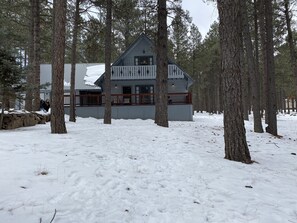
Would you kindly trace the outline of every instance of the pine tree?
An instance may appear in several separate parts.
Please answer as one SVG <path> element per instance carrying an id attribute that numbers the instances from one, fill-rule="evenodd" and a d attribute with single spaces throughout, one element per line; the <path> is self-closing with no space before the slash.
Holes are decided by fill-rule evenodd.
<path id="1" fill-rule="evenodd" d="M 243 34 L 243 39 L 246 53 L 248 68 L 251 84 L 252 99 L 254 122 L 254 131 L 260 133 L 264 132 L 263 131 L 262 122 L 261 123 L 260 104 L 260 90 L 259 73 L 256 66 L 256 62 L 254 57 L 253 48 L 250 30 L 247 11 L 247 7 L 246 0 L 242 0 L 241 3 L 242 20 Z"/>
<path id="2" fill-rule="evenodd" d="M 247 163 L 251 163 L 251 159 L 246 139 L 243 116 L 241 90 L 240 58 L 239 50 L 240 46 L 240 34 L 241 30 L 240 23 L 240 0 L 218 0 L 217 5 L 219 13 L 220 27 L 219 29 L 222 58 L 222 67 L 223 87 L 224 95 L 223 99 L 224 111 L 224 128 L 225 150 L 225 158 L 231 160 Z"/>
<path id="3" fill-rule="evenodd" d="M 104 43 L 105 35 L 105 21 L 102 21 L 99 19 L 92 17 L 87 21 L 85 22 L 84 29 L 85 30 L 82 34 L 82 44 L 81 48 L 82 48 L 81 52 L 82 56 L 83 57 L 85 62 L 90 63 L 102 63 L 104 60 L 104 51 L 105 41 Z"/>
<path id="4" fill-rule="evenodd" d="M 260 32 L 261 36 L 262 52 L 264 68 L 264 84 L 265 106 L 265 114 L 266 122 L 268 125 L 265 131 L 271 134 L 277 136 L 277 123 L 276 114 L 277 110 L 276 99 L 275 74 L 274 53 L 273 30 L 273 26 L 272 22 L 273 16 L 272 2 L 269 0 L 260 0 L 259 12 L 260 16 Z"/>
<path id="5" fill-rule="evenodd" d="M 157 44 L 156 48 L 157 54 L 157 66 L 156 89 L 156 93 L 155 116 L 155 123 L 160 126 L 165 127 L 169 127 L 168 120 L 168 68 L 167 45 L 167 15 L 166 0 L 158 0 L 158 25 Z"/>
<path id="6" fill-rule="evenodd" d="M 69 121 L 75 122 L 76 120 L 75 106 L 76 102 L 75 82 L 76 65 L 77 59 L 77 43 L 78 35 L 79 23 L 80 11 L 79 13 L 80 7 L 80 0 L 76 0 L 75 5 L 75 10 L 74 14 L 72 42 L 71 57 L 71 77 L 70 96 L 70 110 Z"/>
<path id="7" fill-rule="evenodd" d="M 190 66 L 187 65 L 189 64 L 190 56 L 189 52 L 190 50 L 190 46 L 188 34 L 189 29 L 190 25 L 190 18 L 188 12 L 186 12 L 182 9 L 180 4 L 180 6 L 178 6 L 174 9 L 174 13 L 175 15 L 171 23 L 171 31 L 170 40 L 172 41 L 173 45 L 173 52 L 174 58 L 177 64 L 183 68 L 186 69 Z"/>
<path id="8" fill-rule="evenodd" d="M 200 98 L 199 84 L 200 85 L 201 84 L 199 79 L 199 75 L 201 71 L 201 70 L 199 66 L 199 59 L 198 54 L 200 50 L 201 52 L 202 41 L 202 37 L 197 26 L 193 24 L 192 25 L 190 31 L 190 38 L 189 38 L 191 57 L 191 62 L 190 73 L 195 81 L 194 86 L 192 91 L 193 93 L 193 105 L 195 110 L 199 110 L 200 106 L 201 107 L 199 98 Z"/>
<path id="9" fill-rule="evenodd" d="M 141 20 L 141 12 L 139 7 L 138 6 L 138 0 L 126 0 L 124 1 L 120 0 L 116 0 L 113 6 L 113 22 L 113 32 L 115 35 L 115 40 L 116 38 L 118 44 L 121 51 L 122 52 L 128 48 L 132 42 L 141 32 L 141 31 L 143 24 Z"/>
<path id="10" fill-rule="evenodd" d="M 39 111 L 40 109 L 40 49 L 40 0 L 31 0 L 32 7 L 33 31 L 33 66 L 32 64 L 33 70 L 33 87 L 34 85 L 33 92 L 33 110 L 35 111 Z"/>
<path id="11" fill-rule="evenodd" d="M 111 106 L 111 59 L 111 39 L 112 19 L 112 0 L 107 0 L 106 11 L 107 9 L 106 20 L 105 43 L 105 80 L 104 84 L 105 94 L 105 105 L 104 120 L 104 124 L 111 124 L 111 117 L 112 113 Z"/>
<path id="12" fill-rule="evenodd" d="M 11 99 L 15 100 L 17 91 L 22 85 L 22 79 L 23 77 L 21 72 L 20 65 L 16 62 L 16 58 L 12 55 L 12 53 L 8 51 L 1 48 L 0 49 L 0 93 L 1 91 L 0 97 L 1 97 L 0 101 L 4 102 L 2 106 L 7 109 L 10 108 L 10 103 Z"/>
<path id="13" fill-rule="evenodd" d="M 204 39 L 202 43 L 201 48 L 198 52 L 197 59 L 198 57 L 197 64 L 199 72 L 198 75 L 198 80 L 200 96 L 199 98 L 200 106 L 199 111 L 206 111 L 211 113 L 218 112 L 222 112 L 223 108 L 222 103 L 222 84 L 220 72 L 221 72 L 221 61 L 220 56 L 221 54 L 219 44 L 219 33 L 218 29 L 219 25 L 215 22 L 211 27 L 208 33 Z"/>
<path id="14" fill-rule="evenodd" d="M 284 0 L 284 5 L 285 11 L 284 9 L 286 23 L 287 31 L 287 41 L 289 46 L 290 52 L 290 58 L 292 71 L 293 75 L 295 78 L 295 98 L 297 101 L 297 52 L 296 47 L 294 43 L 292 27 L 291 26 L 292 20 L 292 16 L 290 11 L 290 7 L 291 5 L 289 0 Z"/>
<path id="15" fill-rule="evenodd" d="M 9 109 L 11 106 L 11 102 L 14 102 L 17 97 L 17 93 L 20 93 L 19 90 L 22 90 L 22 79 L 21 70 L 15 59 L 11 54 L 11 53 L 5 50 L 0 47 L 0 103 L 1 101 L 0 106 L 2 110 L 0 118 L 0 129 L 2 129 L 3 117 L 4 113 L 4 109 Z"/>
<path id="16" fill-rule="evenodd" d="M 53 48 L 52 74 L 52 88 L 51 111 L 51 132 L 60 134 L 67 133 L 64 116 L 64 66 L 65 44 L 65 33 L 66 27 L 65 29 L 66 21 L 66 6 L 67 0 L 54 0 L 53 5 L 54 3 L 54 17 Z"/>
<path id="17" fill-rule="evenodd" d="M 157 1 L 155 0 L 149 0 L 151 1 L 145 0 L 139 0 L 138 2 L 138 6 L 141 12 L 141 20 L 142 22 L 141 27 L 141 31 L 154 40 L 156 39 L 156 35 L 158 28 L 157 23 L 158 25 L 157 9 L 156 4 L 157 6 Z"/>

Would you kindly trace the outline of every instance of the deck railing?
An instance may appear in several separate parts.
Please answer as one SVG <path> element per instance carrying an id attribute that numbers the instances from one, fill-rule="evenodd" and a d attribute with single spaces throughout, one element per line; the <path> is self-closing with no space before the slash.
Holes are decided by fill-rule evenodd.
<path id="1" fill-rule="evenodd" d="M 153 94 L 148 93 L 146 94 L 113 94 L 111 95 L 112 101 L 112 105 L 114 106 L 133 105 L 154 105 L 155 103 L 155 95 Z M 76 95 L 75 100 L 76 107 L 77 106 L 100 106 L 105 105 L 105 95 L 93 94 L 86 94 L 84 95 Z M 187 104 L 191 104 L 192 102 L 192 96 L 190 92 L 188 93 L 168 93 L 168 104 L 170 105 Z M 69 107 L 70 103 L 70 95 L 64 95 L 64 105 Z"/>
<path id="2" fill-rule="evenodd" d="M 156 65 L 149 65 L 145 66 L 114 66 L 112 67 L 111 78 L 113 80 L 129 80 L 134 79 L 132 80 L 139 79 L 155 79 L 156 77 Z M 170 64 L 169 66 L 168 64 L 168 78 L 184 78 L 184 73 L 180 68 L 175 65 Z"/>

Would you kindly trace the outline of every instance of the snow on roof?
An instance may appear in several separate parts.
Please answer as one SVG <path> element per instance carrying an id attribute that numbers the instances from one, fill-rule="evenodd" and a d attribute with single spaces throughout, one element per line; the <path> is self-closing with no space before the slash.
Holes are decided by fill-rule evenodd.
<path id="1" fill-rule="evenodd" d="M 64 80 L 64 86 L 66 86 L 70 87 L 71 86 L 70 82 L 68 82 Z"/>
<path id="2" fill-rule="evenodd" d="M 86 85 L 95 86 L 94 82 L 99 78 L 102 76 L 105 71 L 105 64 L 98 64 L 100 65 L 96 65 L 87 67 L 87 71 L 85 76 L 84 79 Z"/>
<path id="3" fill-rule="evenodd" d="M 85 79 L 86 74 L 88 66 L 89 67 L 93 67 L 96 65 L 101 65 L 99 64 L 90 64 L 84 63 L 82 64 L 76 64 L 75 77 L 75 89 L 78 90 L 87 90 L 100 89 L 100 87 L 94 85 L 94 81 L 88 79 L 90 75 Z M 41 64 L 40 67 L 41 72 L 40 73 L 40 82 L 41 84 L 52 83 L 52 68 L 51 64 Z M 71 76 L 71 64 L 65 64 L 64 67 L 64 90 L 70 90 Z M 45 87 L 46 90 L 51 90 L 51 85 Z M 100 76 L 98 72 L 97 71 L 97 76 L 93 77 L 96 81 L 96 77 Z"/>

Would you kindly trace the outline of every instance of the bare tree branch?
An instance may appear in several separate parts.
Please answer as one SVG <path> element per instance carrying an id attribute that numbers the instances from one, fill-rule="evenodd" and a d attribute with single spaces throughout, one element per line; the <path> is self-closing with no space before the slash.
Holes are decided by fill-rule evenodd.
<path id="1" fill-rule="evenodd" d="M 57 213 L 56 208 L 53 216 L 50 222 L 51 223 L 52 223 L 56 215 L 56 211 Z"/>

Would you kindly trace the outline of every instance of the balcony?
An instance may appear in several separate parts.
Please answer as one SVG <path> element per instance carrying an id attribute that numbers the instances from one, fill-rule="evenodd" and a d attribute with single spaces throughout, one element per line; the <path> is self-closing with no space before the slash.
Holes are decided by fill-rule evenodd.
<path id="1" fill-rule="evenodd" d="M 112 69 L 111 76 L 111 80 L 133 80 L 156 79 L 156 65 L 148 65 L 144 66 L 113 66 Z M 170 64 L 169 66 L 168 64 L 168 77 L 169 79 L 184 78 L 184 72 L 180 68 L 175 65 Z"/>
<path id="2" fill-rule="evenodd" d="M 116 106 L 149 105 L 154 105 L 155 103 L 155 95 L 153 94 L 113 94 L 111 95 L 112 99 L 112 106 Z M 88 94 L 84 95 L 76 95 L 75 103 L 76 105 L 81 107 L 86 106 L 104 106 L 105 104 L 105 95 L 97 94 Z M 171 105 L 175 105 L 192 104 L 192 98 L 191 93 L 169 93 L 168 96 L 168 104 Z M 69 107 L 70 103 L 70 96 L 68 95 L 64 95 L 64 105 Z"/>

